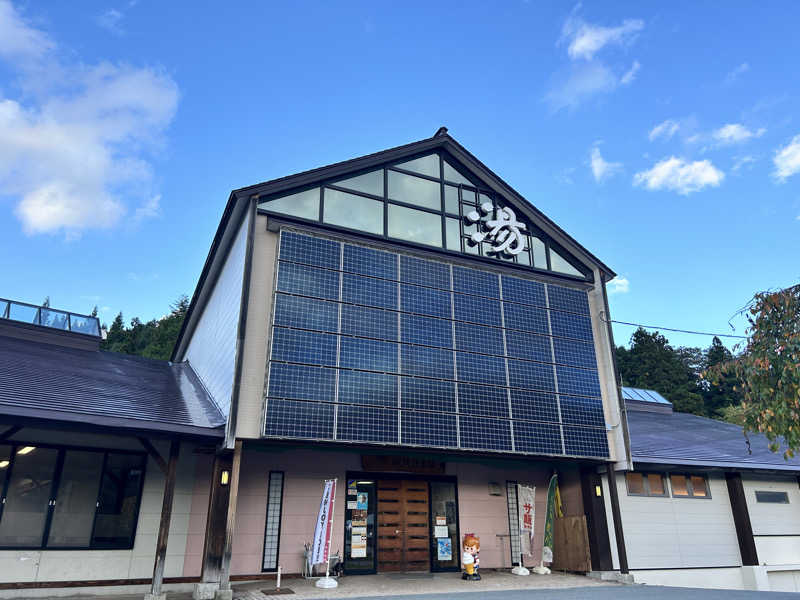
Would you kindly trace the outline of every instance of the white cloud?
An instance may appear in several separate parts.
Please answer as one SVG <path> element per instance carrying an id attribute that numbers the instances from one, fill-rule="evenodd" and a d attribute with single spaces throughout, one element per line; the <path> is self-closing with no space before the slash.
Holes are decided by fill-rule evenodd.
<path id="1" fill-rule="evenodd" d="M 603 158 L 598 147 L 594 146 L 590 153 L 590 163 L 592 172 L 594 177 L 598 183 L 620 171 L 623 167 L 622 163 L 614 162 L 609 162 L 603 159 Z"/>
<path id="2" fill-rule="evenodd" d="M 0 0 L 0 29 L 7 37 L 0 33 L 0 58 L 24 54 L 29 62 L 8 61 L 24 90 L 17 98 L 0 93 L 0 194 L 19 198 L 15 212 L 28 234 L 63 232 L 69 238 L 77 237 L 86 229 L 111 227 L 118 223 L 131 203 L 148 205 L 155 196 L 152 169 L 146 157 L 163 143 L 163 136 L 177 109 L 178 90 L 174 81 L 161 70 L 104 62 L 93 65 L 60 62 L 55 56 L 55 45 L 45 33 L 34 28 L 23 20 L 7 0 Z"/>
<path id="3" fill-rule="evenodd" d="M 634 61 L 630 69 L 621 77 L 620 82 L 623 85 L 627 85 L 633 82 L 637 74 L 641 67 L 641 65 L 638 60 L 634 60 Z"/>
<path id="4" fill-rule="evenodd" d="M 124 14 L 118 10 L 111 8 L 95 17 L 95 22 L 102 28 L 116 35 L 121 35 L 125 33 L 120 24 L 124 16 Z"/>
<path id="5" fill-rule="evenodd" d="M 629 280 L 623 276 L 616 276 L 607 283 L 608 294 L 629 293 Z"/>
<path id="6" fill-rule="evenodd" d="M 783 182 L 789 177 L 800 172 L 800 134 L 798 134 L 785 146 L 777 150 L 773 159 L 775 167 L 773 175 L 779 182 Z"/>
<path id="7" fill-rule="evenodd" d="M 657 163 L 650 169 L 634 174 L 634 185 L 642 186 L 649 190 L 669 190 L 676 191 L 682 195 L 687 195 L 709 186 L 716 187 L 721 183 L 725 175 L 708 160 L 689 162 L 683 159 L 672 156 Z"/>
<path id="8" fill-rule="evenodd" d="M 566 108 L 575 108 L 583 101 L 597 94 L 613 91 L 618 85 L 617 77 L 603 64 L 596 62 L 573 66 L 568 74 L 552 88 L 545 98 L 553 111 L 557 111 Z"/>
<path id="9" fill-rule="evenodd" d="M 134 221 L 139 222 L 146 219 L 161 216 L 161 211 L 160 204 L 161 196 L 159 193 L 148 200 L 140 206 L 136 208 L 134 215 Z"/>
<path id="10" fill-rule="evenodd" d="M 38 59 L 56 46 L 45 33 L 31 27 L 15 9 L 9 0 L 0 0 L 0 59 L 21 59 L 25 60 Z"/>
<path id="11" fill-rule="evenodd" d="M 680 127 L 679 123 L 671 119 L 668 119 L 657 125 L 649 132 L 648 137 L 651 142 L 659 138 L 663 138 L 667 140 L 673 137 Z"/>
<path id="12" fill-rule="evenodd" d="M 756 158 L 751 155 L 746 155 L 742 156 L 738 156 L 734 158 L 734 164 L 731 170 L 733 173 L 737 173 L 747 166 L 748 169 L 752 168 L 752 164 L 756 162 Z"/>
<path id="13" fill-rule="evenodd" d="M 725 79 L 725 83 L 730 85 L 736 81 L 739 77 L 745 73 L 750 70 L 749 63 L 745 62 L 735 68 L 726 75 Z"/>
<path id="14" fill-rule="evenodd" d="M 597 52 L 607 45 L 612 44 L 623 45 L 631 43 L 644 26 L 644 21 L 637 19 L 625 19 L 620 26 L 612 27 L 607 27 L 588 23 L 576 15 L 573 13 L 563 24 L 561 41 L 568 41 L 567 53 L 572 60 L 580 59 L 591 60 Z"/>
<path id="15" fill-rule="evenodd" d="M 766 132 L 766 128 L 761 128 L 756 131 L 752 131 L 743 125 L 734 123 L 735 124 L 727 124 L 716 130 L 711 133 L 711 137 L 720 145 L 731 145 L 745 142 L 751 139 L 760 137 Z"/>

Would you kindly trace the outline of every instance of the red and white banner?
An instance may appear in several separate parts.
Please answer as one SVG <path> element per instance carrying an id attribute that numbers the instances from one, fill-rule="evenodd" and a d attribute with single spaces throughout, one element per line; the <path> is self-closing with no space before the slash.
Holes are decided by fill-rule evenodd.
<path id="1" fill-rule="evenodd" d="M 333 513 L 336 487 L 336 480 L 325 480 L 323 494 L 316 524 L 312 552 L 311 563 L 315 565 L 323 563 L 327 564 L 329 552 L 330 538 L 332 530 Z"/>
<path id="2" fill-rule="evenodd" d="M 535 506 L 535 487 L 522 485 L 518 485 L 517 490 L 520 536 L 521 553 L 530 556 L 532 553 L 532 544 L 534 532 Z"/>

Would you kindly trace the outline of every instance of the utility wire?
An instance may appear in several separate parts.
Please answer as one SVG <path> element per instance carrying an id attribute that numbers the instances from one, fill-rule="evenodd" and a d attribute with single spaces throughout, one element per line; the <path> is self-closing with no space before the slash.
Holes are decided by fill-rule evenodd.
<path id="1" fill-rule="evenodd" d="M 640 327 L 647 329 L 652 329 L 669 331 L 690 334 L 730 338 L 741 339 L 747 339 L 747 336 L 727 334 L 703 332 L 688 330 L 665 327 L 653 326 L 636 323 L 627 322 L 615 320 L 610 320 L 602 319 L 608 322 L 624 325 Z"/>

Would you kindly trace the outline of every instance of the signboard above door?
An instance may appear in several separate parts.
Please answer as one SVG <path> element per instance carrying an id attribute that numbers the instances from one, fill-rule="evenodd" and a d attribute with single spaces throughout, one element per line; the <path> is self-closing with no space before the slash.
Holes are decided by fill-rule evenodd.
<path id="1" fill-rule="evenodd" d="M 367 455 L 361 455 L 362 468 L 366 471 L 379 472 L 402 472 L 433 475 L 445 474 L 445 463 L 437 460 L 419 457 L 413 457 L 398 455 Z"/>

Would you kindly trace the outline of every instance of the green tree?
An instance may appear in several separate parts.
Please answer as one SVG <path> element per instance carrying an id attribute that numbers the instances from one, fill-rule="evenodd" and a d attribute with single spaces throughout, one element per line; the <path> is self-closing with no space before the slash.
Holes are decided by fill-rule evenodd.
<path id="1" fill-rule="evenodd" d="M 763 292 L 756 294 L 745 310 L 748 323 L 746 347 L 742 355 L 711 367 L 706 374 L 712 384 L 718 385 L 726 375 L 733 375 L 736 380 L 736 390 L 742 393 L 742 401 L 740 405 L 741 420 L 746 431 L 764 433 L 770 442 L 770 449 L 776 453 L 783 447 L 784 457 L 791 457 L 800 450 L 800 284 L 775 292 Z"/>
<path id="2" fill-rule="evenodd" d="M 159 319 L 154 319 L 145 323 L 136 317 L 131 319 L 129 327 L 125 329 L 123 315 L 119 313 L 108 330 L 106 340 L 100 345 L 103 349 L 115 352 L 138 355 L 150 358 L 169 360 L 188 309 L 189 301 L 188 296 L 182 295 L 170 306 L 170 312 Z"/>
<path id="3" fill-rule="evenodd" d="M 737 422 L 738 417 L 736 411 L 727 411 L 729 407 L 741 404 L 741 395 L 736 386 L 736 377 L 731 373 L 720 374 L 715 385 L 703 379 L 703 398 L 706 414 L 711 417 Z M 705 359 L 703 367 L 703 371 L 728 363 L 734 359 L 733 353 L 724 346 L 719 338 L 715 336 L 705 354 Z"/>
<path id="4" fill-rule="evenodd" d="M 630 348 L 617 347 L 617 361 L 623 385 L 656 390 L 672 402 L 676 411 L 704 415 L 705 413 L 701 388 L 699 384 L 699 366 L 702 360 L 702 352 L 696 348 L 673 348 L 665 337 L 658 332 L 649 333 L 641 327 L 632 335 Z"/>

